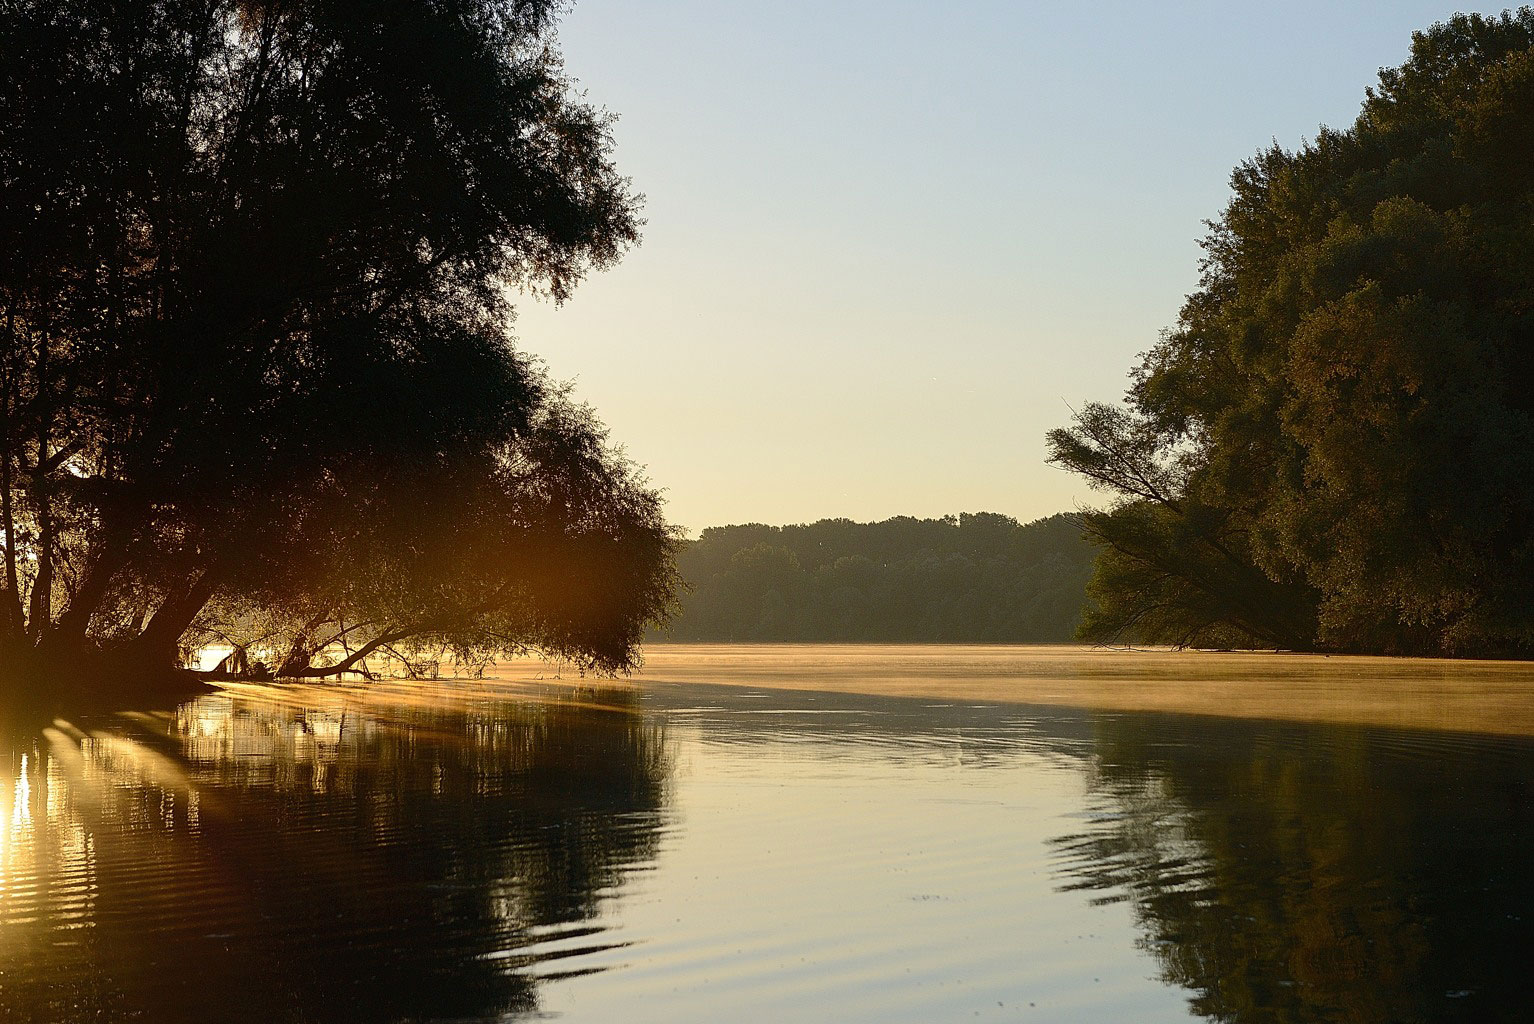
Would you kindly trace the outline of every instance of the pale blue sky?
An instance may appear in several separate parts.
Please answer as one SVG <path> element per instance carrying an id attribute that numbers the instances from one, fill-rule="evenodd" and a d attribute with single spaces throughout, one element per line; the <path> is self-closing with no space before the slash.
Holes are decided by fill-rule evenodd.
<path id="1" fill-rule="evenodd" d="M 1379 67 L 1404 61 L 1411 33 L 1460 9 L 1435 3 L 1144 4 L 837 2 L 740 3 L 698 0 L 579 0 L 559 32 L 568 67 L 594 101 L 617 113 L 618 164 L 647 198 L 645 240 L 619 267 L 585 282 L 563 308 L 524 303 L 516 330 L 522 345 L 575 385 L 667 496 L 670 517 L 693 532 L 707 525 L 995 511 L 1031 520 L 1093 498 L 1080 482 L 1044 464 L 1043 432 L 1069 419 L 1067 404 L 1119 396 L 1134 357 L 1153 343 L 1195 284 L 1202 222 L 1223 208 L 1231 167 L 1273 139 L 1290 148 L 1321 126 L 1350 124 Z"/>

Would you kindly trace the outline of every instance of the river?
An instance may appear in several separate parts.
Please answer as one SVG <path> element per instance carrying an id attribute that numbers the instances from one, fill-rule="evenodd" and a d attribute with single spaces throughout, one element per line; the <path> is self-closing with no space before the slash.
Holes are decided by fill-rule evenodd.
<path id="1" fill-rule="evenodd" d="M 498 678 L 338 686 L 235 685 L 174 705 L 9 713 L 0 736 L 0 1021 L 310 1022 L 465 1020 L 686 1021 L 1424 1022 L 1525 1020 L 1534 999 L 1534 671 L 1522 665 L 1008 648 L 658 647 L 635 680 L 604 684 L 529 661 L 501 667 Z"/>

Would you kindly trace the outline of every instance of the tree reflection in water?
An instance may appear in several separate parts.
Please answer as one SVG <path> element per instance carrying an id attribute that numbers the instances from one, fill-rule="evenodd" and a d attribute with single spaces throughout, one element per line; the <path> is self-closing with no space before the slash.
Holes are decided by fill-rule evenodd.
<path id="1" fill-rule="evenodd" d="M 1100 891 L 1103 901 L 1131 900 L 1146 946 L 1160 963 L 1166 981 L 1192 990 L 1195 1013 L 1230 1024 L 1526 1020 L 1530 1004 L 1529 958 L 1534 949 L 1534 745 L 1527 741 L 1335 727 L 1287 726 L 1179 716 L 1101 715 L 1092 767 L 1095 798 L 1086 829 L 1058 840 L 1057 851 L 1068 888 Z"/>
<path id="2" fill-rule="evenodd" d="M 0 794 L 0 1019 L 93 1019 L 339 1021 L 481 1016 L 533 1010 L 538 979 L 558 973 L 558 959 L 615 943 L 598 920 L 601 902 L 631 870 L 652 860 L 662 831 L 670 762 L 662 725 L 639 714 L 631 693 L 618 689 L 553 700 L 474 702 L 397 691 L 397 700 L 274 688 L 199 698 L 168 714 L 135 714 L 11 730 Z"/>

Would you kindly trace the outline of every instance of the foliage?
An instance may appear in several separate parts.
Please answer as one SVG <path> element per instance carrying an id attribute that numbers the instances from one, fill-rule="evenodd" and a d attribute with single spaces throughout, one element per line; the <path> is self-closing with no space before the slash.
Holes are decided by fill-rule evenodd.
<path id="1" fill-rule="evenodd" d="M 689 588 L 667 637 L 687 641 L 1047 642 L 1068 640 L 1080 617 L 1092 551 L 1072 517 L 1060 515 L 1025 525 L 1001 515 L 983 513 L 925 520 L 901 517 L 878 523 L 825 520 L 806 525 L 775 527 L 756 524 L 710 528 L 678 554 L 678 567 Z"/>
<path id="2" fill-rule="evenodd" d="M 575 97 L 552 44 L 553 0 L 477 0 L 261 3 L 203 0 L 17 2 L 6 3 L 0 38 L 0 495 L 6 575 L 0 586 L 0 655 L 8 665 L 68 664 L 102 651 L 113 665 L 168 665 L 179 646 L 262 620 L 299 672 L 338 634 L 354 650 L 428 636 L 464 649 L 546 643 L 606 669 L 626 665 L 643 626 L 667 601 L 671 539 L 654 495 L 607 445 L 601 429 L 507 341 L 511 292 L 519 287 L 564 297 L 587 270 L 610 265 L 637 236 L 636 199 L 611 164 L 607 116 Z"/>
<path id="3" fill-rule="evenodd" d="M 1122 409 L 1093 403 L 1050 439 L 1052 459 L 1117 496 L 1113 506 L 1086 515 L 1087 528 L 1107 547 L 1093 587 L 1103 612 L 1087 624 L 1088 634 L 1193 643 L 1236 634 L 1252 644 L 1408 653 L 1507 654 L 1534 652 L 1534 154 L 1534 14 L 1527 8 L 1497 17 L 1459 16 L 1415 36 L 1409 61 L 1383 72 L 1350 130 L 1327 130 L 1295 152 L 1270 147 L 1235 169 L 1232 200 L 1205 238 L 1201 285 L 1184 305 L 1177 326 L 1142 358 Z"/>

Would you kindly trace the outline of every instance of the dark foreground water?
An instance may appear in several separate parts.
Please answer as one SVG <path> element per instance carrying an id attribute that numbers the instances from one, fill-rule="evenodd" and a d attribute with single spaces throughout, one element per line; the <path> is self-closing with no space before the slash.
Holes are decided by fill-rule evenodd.
<path id="1" fill-rule="evenodd" d="M 550 1018 L 604 1022 L 822 1021 L 1299 1022 L 1526 1021 L 1534 1008 L 1534 743 L 1518 738 L 707 686 L 618 689 L 428 684 L 387 686 L 371 694 L 253 688 L 160 710 L 10 721 L 0 753 L 0 1020 L 310 1022 Z"/>

